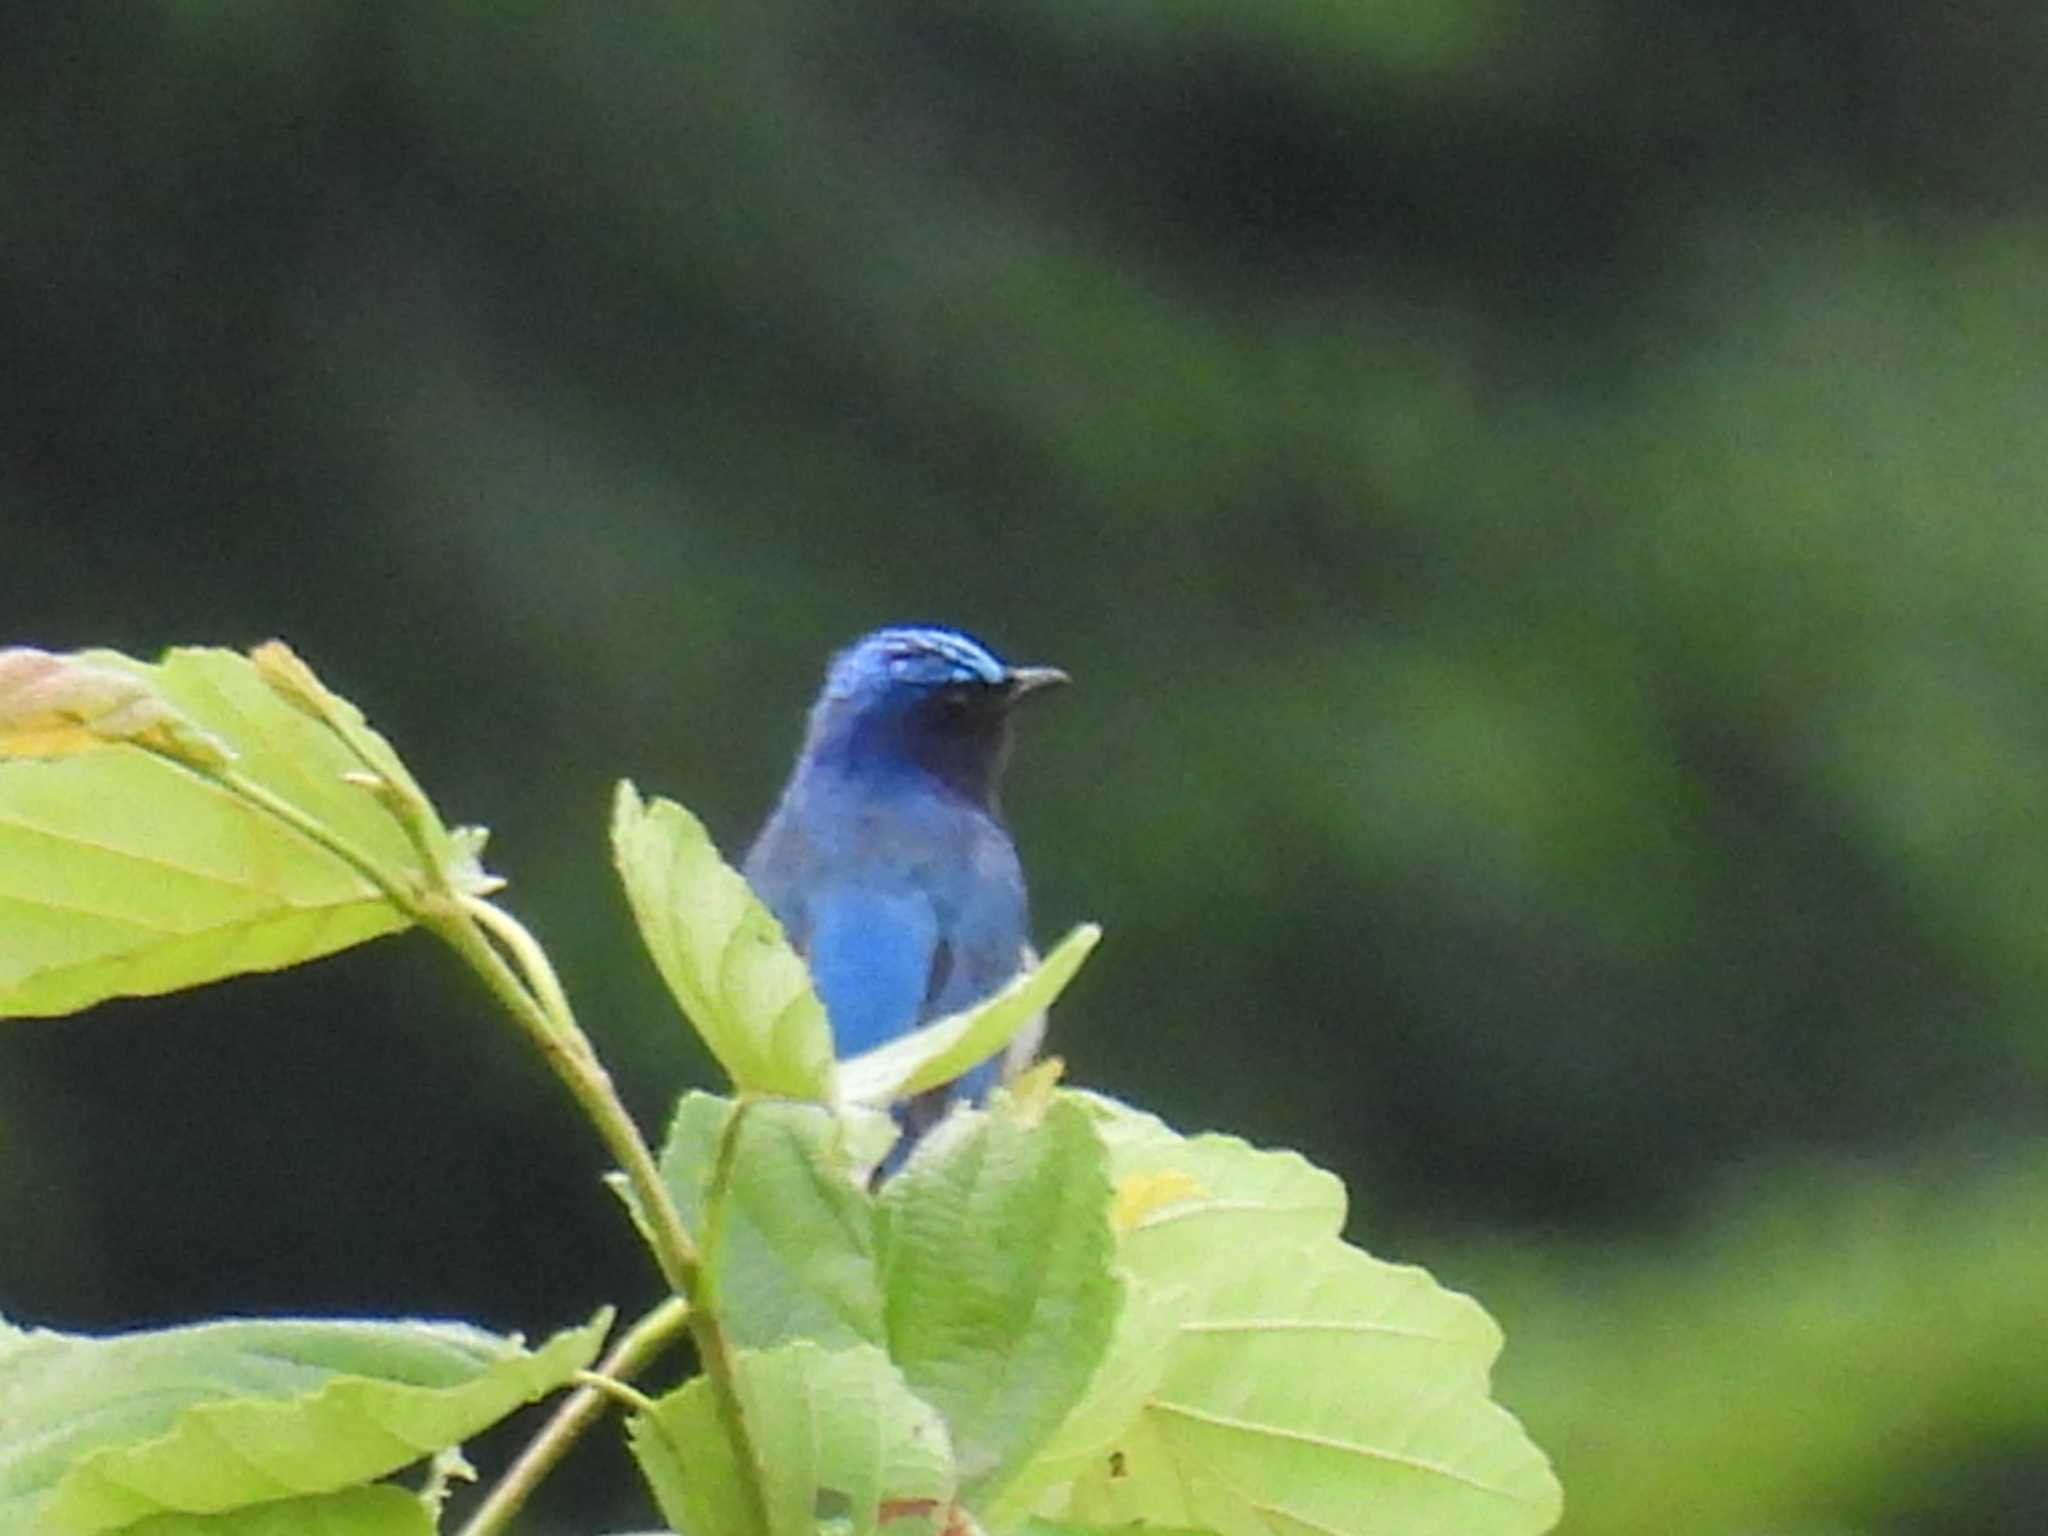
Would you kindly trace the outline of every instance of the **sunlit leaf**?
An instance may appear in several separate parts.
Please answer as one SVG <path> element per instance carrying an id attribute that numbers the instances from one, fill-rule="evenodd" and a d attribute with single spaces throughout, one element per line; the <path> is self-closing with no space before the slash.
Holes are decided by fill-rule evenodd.
<path id="1" fill-rule="evenodd" d="M 1107 1525 L 1083 1524 L 1034 1518 L 1025 1521 L 1018 1531 L 1018 1536 L 1135 1536 L 1129 1524 Z M 1149 1525 L 1143 1528 L 1142 1536 L 1215 1536 L 1214 1532 L 1189 1528 L 1168 1529 Z"/>
<path id="2" fill-rule="evenodd" d="M 1113 1224 L 1120 1236 L 1127 1234 L 1155 1211 L 1176 1203 L 1204 1196 L 1207 1192 L 1198 1182 L 1182 1170 L 1170 1169 L 1129 1174 L 1117 1183 L 1112 1214 Z"/>
<path id="3" fill-rule="evenodd" d="M 386 803 L 362 785 L 363 761 L 343 737 L 274 690 L 247 658 L 225 650 L 170 651 L 157 666 L 102 651 L 67 659 L 111 705 L 113 720 L 150 719 L 132 737 L 84 755 L 0 760 L 0 1017 L 58 1015 L 113 996 L 160 993 L 243 972 L 282 968 L 403 928 L 411 920 L 387 890 L 429 884 L 428 860 Z M 172 718 L 182 739 L 197 730 L 233 763 L 153 745 Z M 460 865 L 469 846 L 441 830 L 430 809 L 419 812 L 428 847 Z M 251 797 L 268 795 L 317 831 L 309 834 Z M 139 703 L 115 704 L 125 686 Z"/>
<path id="4" fill-rule="evenodd" d="M 13 1329 L 0 1332 L 0 1531 L 34 1531 L 39 1536 L 88 1536 L 125 1529 L 150 1516 L 220 1512 L 368 1483 L 466 1438 L 518 1407 L 556 1388 L 595 1358 L 610 1319 L 608 1313 L 529 1352 L 521 1344 L 462 1325 L 298 1320 L 229 1322 L 100 1338 Z"/>
<path id="5" fill-rule="evenodd" d="M 269 640 L 251 649 L 248 659 L 261 679 L 280 697 L 321 723 L 354 754 L 364 771 L 348 778 L 393 803 L 416 826 L 438 866 L 451 875 L 454 886 L 482 895 L 503 887 L 503 882 L 482 872 L 479 861 L 487 833 L 481 827 L 444 828 L 430 800 L 387 740 L 370 726 L 357 706 L 328 689 L 307 664 L 281 640 Z"/>
<path id="6" fill-rule="evenodd" d="M 997 1493 L 1046 1445 L 1083 1398 L 1107 1350 L 1123 1300 L 1108 1215 L 1110 1196 L 1102 1146 L 1080 1105 L 1057 1098 L 1034 1125 L 1000 1112 L 955 1111 L 926 1136 L 877 1198 L 877 1233 L 890 1353 L 916 1392 L 940 1410 L 952 1434 L 965 1499 L 973 1507 Z"/>
<path id="7" fill-rule="evenodd" d="M 883 1341 L 882 1306 L 875 1262 L 872 1207 L 839 1121 L 823 1106 L 774 1099 L 750 1104 L 739 1123 L 720 1222 L 714 1232 L 705 1217 L 705 1198 L 735 1106 L 728 1100 L 693 1092 L 681 1102 L 660 1158 L 661 1171 L 686 1225 L 698 1238 L 721 1317 L 737 1344 L 755 1349 L 802 1339 L 830 1347 Z"/>
<path id="8" fill-rule="evenodd" d="M 942 1530 L 956 1488 L 947 1431 L 936 1412 L 912 1393 L 898 1368 L 872 1345 L 831 1352 L 804 1342 L 769 1351 L 741 1353 L 737 1361 L 737 1391 L 766 1487 L 770 1536 L 815 1536 L 821 1519 L 841 1519 L 852 1536 L 870 1536 L 887 1513 L 890 1536 Z M 684 1536 L 720 1536 L 753 1528 L 752 1510 L 707 1382 L 701 1376 L 658 1402 L 653 1416 L 637 1415 L 629 1424 L 630 1442 L 665 1516 Z"/>
<path id="9" fill-rule="evenodd" d="M 840 1092 L 848 1102 L 883 1104 L 947 1083 L 1004 1048 L 1018 1032 L 1052 1005 L 1102 937 L 1100 927 L 1088 923 L 1074 928 L 1036 969 L 1024 973 L 998 993 L 971 1008 L 936 1021 L 839 1064 Z"/>
<path id="10" fill-rule="evenodd" d="M 1030 1458 L 992 1497 L 978 1504 L 976 1512 L 991 1529 L 1002 1531 L 1039 1504 L 1049 1490 L 1084 1479 L 1092 1472 L 1111 1469 L 1122 1442 L 1157 1387 L 1169 1363 L 1188 1300 L 1185 1293 L 1126 1279 L 1124 1301 L 1108 1348 L 1081 1397 L 1048 1440 Z"/>
<path id="11" fill-rule="evenodd" d="M 1061 1514 L 1106 1524 L 1134 1521 L 1212 1528 L 1229 1536 L 1315 1531 L 1354 1536 L 1533 1536 L 1556 1523 L 1562 1499 L 1550 1467 L 1513 1418 L 1487 1396 L 1500 1331 L 1474 1301 L 1440 1287 L 1421 1269 L 1384 1263 L 1340 1241 L 1344 1197 L 1338 1182 L 1292 1153 L 1260 1152 L 1231 1137 L 1179 1137 L 1150 1116 L 1090 1097 L 1118 1188 L 1147 1192 L 1133 1204 L 1118 1259 L 1140 1283 L 1185 1294 L 1166 1370 L 1115 1449 L 1074 1482 Z"/>
<path id="12" fill-rule="evenodd" d="M 150 1517 L 123 1529 L 123 1536 L 434 1536 L 434 1522 L 419 1498 L 402 1488 L 382 1486 L 350 1489 L 330 1494 L 283 1500 L 216 1514 L 168 1514 Z"/>
<path id="13" fill-rule="evenodd" d="M 252 649 L 248 657 L 261 680 L 282 698 L 326 726 L 350 748 L 367 771 L 376 774 L 424 804 L 426 798 L 386 740 L 369 728 L 359 709 L 327 688 L 301 658 L 280 640 L 270 640 Z"/>
<path id="14" fill-rule="evenodd" d="M 832 1039 L 824 1010 L 813 989 L 807 969 L 741 875 L 721 858 L 701 823 L 684 808 L 665 799 L 643 802 L 630 782 L 621 782 L 616 793 L 612 829 L 613 855 L 643 939 L 672 995 L 738 1089 L 822 1101 L 833 1098 L 834 1071 Z"/>

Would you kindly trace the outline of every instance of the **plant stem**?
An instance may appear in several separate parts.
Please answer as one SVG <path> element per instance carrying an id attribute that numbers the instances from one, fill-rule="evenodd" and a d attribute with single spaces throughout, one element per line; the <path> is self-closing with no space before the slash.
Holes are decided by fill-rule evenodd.
<path id="1" fill-rule="evenodd" d="M 640 1208 L 653 1256 L 671 1290 L 691 1304 L 688 1325 L 750 1503 L 754 1530 L 766 1536 L 769 1528 L 763 1469 L 745 1420 L 733 1349 L 714 1309 L 696 1305 L 704 1288 L 702 1256 L 686 1231 L 653 1156 L 599 1058 L 571 1014 L 558 985 L 525 982 L 487 937 L 475 910 L 488 904 L 467 895 L 427 903 L 421 920 L 459 953 L 517 1020 L 583 1110 L 618 1163 Z M 523 938 L 511 942 L 515 955 L 539 954 L 539 947 L 510 914 L 495 908 L 489 922 L 493 934 L 516 930 Z M 561 1011 L 558 1015 L 540 1000 L 551 993 Z"/>
<path id="2" fill-rule="evenodd" d="M 297 807 L 229 768 L 217 776 L 228 789 L 310 838 L 371 880 L 389 899 L 451 945 L 521 1025 L 583 1109 L 626 1174 L 648 1222 L 655 1259 L 671 1289 L 687 1298 L 695 1292 L 699 1258 L 657 1170 L 655 1161 L 596 1053 L 576 1022 L 558 978 L 537 942 L 514 917 L 474 896 L 441 889 L 422 892 L 412 888 Z M 524 981 L 480 930 L 485 927 L 520 960 Z"/>
<path id="3" fill-rule="evenodd" d="M 316 818 L 230 767 L 214 770 L 197 770 L 235 795 L 287 825 L 313 843 L 334 855 L 369 880 L 394 905 L 412 917 L 423 917 L 420 891 L 367 855 Z"/>
<path id="4" fill-rule="evenodd" d="M 457 1536 L 497 1536 L 582 1433 L 600 1417 L 612 1396 L 606 1389 L 587 1384 L 565 1399 L 460 1530 Z M 615 1383 L 635 1374 L 674 1340 L 687 1326 L 689 1307 L 680 1297 L 671 1295 L 635 1323 L 598 1364 L 597 1372 Z"/>
<path id="5" fill-rule="evenodd" d="M 701 1260 L 663 1181 L 652 1154 L 619 1096 L 612 1080 L 562 999 L 559 1013 L 544 1004 L 545 986 L 529 987 L 485 935 L 475 910 L 488 904 L 466 895 L 446 904 L 429 904 L 422 918 L 427 926 L 456 950 L 519 1023 L 581 1107 L 625 1175 L 642 1210 L 656 1262 L 671 1290 L 687 1298 L 695 1296 Z M 495 908 L 489 925 L 494 933 L 519 926 L 509 914 Z M 516 953 L 537 948 L 529 935 Z"/>
<path id="6" fill-rule="evenodd" d="M 652 1154 L 602 1062 L 575 1019 L 560 982 L 539 944 L 513 916 L 471 894 L 455 890 L 412 824 L 406 829 L 428 861 L 425 888 L 384 868 L 296 806 L 230 768 L 204 770 L 239 797 L 289 825 L 357 870 L 394 904 L 450 945 L 515 1019 L 574 1098 L 622 1170 L 641 1211 L 651 1252 L 669 1289 L 688 1306 L 687 1321 L 746 1491 L 756 1533 L 769 1536 L 764 1474 L 739 1398 L 735 1354 L 714 1309 L 694 1305 L 704 1285 L 701 1255 L 685 1229 Z M 520 962 L 517 972 L 504 956 L 506 949 Z"/>
<path id="7" fill-rule="evenodd" d="M 525 978 L 544 1009 L 553 1017 L 577 1033 L 567 996 L 551 963 L 538 943 L 527 929 L 501 908 L 481 899 L 465 898 L 462 906 L 500 944 L 514 955 Z"/>
<path id="8" fill-rule="evenodd" d="M 657 1409 L 656 1402 L 627 1383 L 594 1370 L 577 1371 L 572 1379 L 582 1388 L 592 1389 L 641 1415 L 652 1415 Z"/>

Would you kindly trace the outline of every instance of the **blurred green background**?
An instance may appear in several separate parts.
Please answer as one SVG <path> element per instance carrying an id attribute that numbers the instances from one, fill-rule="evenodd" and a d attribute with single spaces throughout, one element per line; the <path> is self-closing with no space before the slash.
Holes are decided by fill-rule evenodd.
<path id="1" fill-rule="evenodd" d="M 878 621 L 946 619 L 1079 680 L 1027 720 L 1008 794 L 1044 939 L 1093 917 L 1110 936 L 1054 1025 L 1071 1076 L 1198 1127 L 1300 1148 L 1351 1182 L 1356 1239 L 1481 1296 L 1509 1331 L 1497 1388 L 1560 1465 L 1571 1532 L 1595 1536 L 2038 1536 L 2048 1507 L 2048 785 L 2048 15 L 2036 2 L 1627 0 L 835 0 L 547 5 L 416 0 L 132 0 L 0 9 L 0 637 L 57 649 L 286 637 L 393 737 L 452 817 L 489 823 L 511 903 L 547 941 L 646 1123 L 709 1072 L 634 945 L 601 838 L 616 775 L 693 805 L 736 852 L 773 799 L 826 653 Z M 20 1320 L 98 1329 L 232 1312 L 453 1313 L 534 1333 L 653 1289 L 562 1096 L 431 943 L 409 937 L 288 974 L 0 1030 L 0 1310 Z M 650 1522 L 620 1455 L 594 1446 L 537 1509 L 536 1536 Z"/>

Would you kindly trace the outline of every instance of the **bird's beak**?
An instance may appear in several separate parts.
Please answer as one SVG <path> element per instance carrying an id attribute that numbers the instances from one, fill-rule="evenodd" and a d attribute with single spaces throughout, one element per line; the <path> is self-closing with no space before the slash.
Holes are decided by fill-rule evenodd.
<path id="1" fill-rule="evenodd" d="M 1070 682 L 1069 675 L 1060 668 L 1046 666 L 1011 667 L 1007 675 L 1008 693 L 1013 701 L 1026 695 Z"/>

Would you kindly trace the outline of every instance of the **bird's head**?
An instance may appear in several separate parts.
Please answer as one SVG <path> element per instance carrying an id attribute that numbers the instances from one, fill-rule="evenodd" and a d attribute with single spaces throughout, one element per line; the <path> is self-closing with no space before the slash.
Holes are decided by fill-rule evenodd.
<path id="1" fill-rule="evenodd" d="M 870 633 L 835 657 L 810 719 L 805 754 L 813 760 L 859 774 L 923 773 L 981 804 L 993 806 L 1008 743 L 1010 711 L 1025 697 L 1068 680 L 1065 673 L 1053 667 L 1011 666 L 970 635 L 945 627 L 893 627 Z"/>

